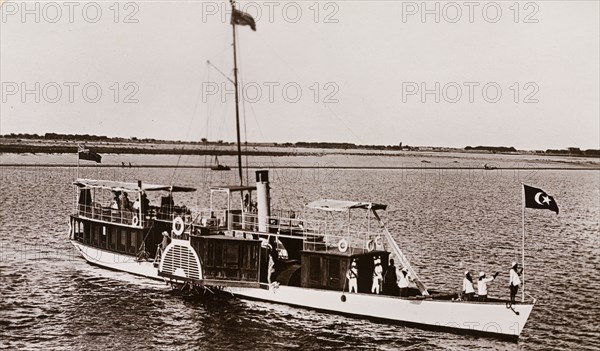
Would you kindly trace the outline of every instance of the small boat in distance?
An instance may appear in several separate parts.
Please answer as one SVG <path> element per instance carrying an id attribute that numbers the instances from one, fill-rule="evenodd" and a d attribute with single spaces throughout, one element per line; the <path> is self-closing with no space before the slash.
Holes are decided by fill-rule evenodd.
<path id="1" fill-rule="evenodd" d="M 211 166 L 211 170 L 218 171 L 229 171 L 230 169 L 230 167 L 219 163 L 218 156 L 215 156 L 215 165 Z"/>

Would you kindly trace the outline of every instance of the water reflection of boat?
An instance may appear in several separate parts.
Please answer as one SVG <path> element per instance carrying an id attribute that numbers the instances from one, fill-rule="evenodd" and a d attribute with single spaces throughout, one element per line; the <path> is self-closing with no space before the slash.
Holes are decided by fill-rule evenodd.
<path id="1" fill-rule="evenodd" d="M 230 169 L 230 167 L 219 163 L 218 156 L 215 156 L 215 165 L 213 166 L 211 166 L 211 170 L 218 171 L 229 171 Z"/>

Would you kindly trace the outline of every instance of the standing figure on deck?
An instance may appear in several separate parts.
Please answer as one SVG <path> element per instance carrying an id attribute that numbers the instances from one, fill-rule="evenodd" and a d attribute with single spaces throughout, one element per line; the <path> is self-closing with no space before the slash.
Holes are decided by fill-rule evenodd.
<path id="1" fill-rule="evenodd" d="M 479 273 L 479 278 L 477 283 L 479 300 L 483 302 L 487 301 L 487 284 L 495 279 L 498 274 L 498 272 L 497 272 L 491 277 L 486 279 L 486 275 L 483 271 Z"/>
<path id="2" fill-rule="evenodd" d="M 166 231 L 162 231 L 162 240 L 160 244 L 158 244 L 157 251 L 154 260 L 154 265 L 157 266 L 160 261 L 162 256 L 166 249 L 170 241 L 170 237 L 169 235 Z"/>
<path id="3" fill-rule="evenodd" d="M 121 216 L 121 223 L 128 222 L 131 218 L 131 209 L 132 211 L 131 203 L 128 198 L 127 192 L 123 191 L 120 197 L 119 207 Z"/>
<path id="4" fill-rule="evenodd" d="M 397 283 L 400 291 L 400 296 L 403 297 L 408 297 L 409 287 L 412 280 L 408 271 L 406 268 L 402 268 L 399 275 Z"/>
<path id="5" fill-rule="evenodd" d="M 145 191 L 142 191 L 141 195 L 141 199 L 140 203 L 141 209 L 142 214 L 144 215 L 147 213 L 149 206 L 149 201 L 147 197 L 147 195 Z"/>
<path id="6" fill-rule="evenodd" d="M 397 276 L 395 263 L 393 259 L 390 259 L 390 263 L 384 275 L 383 280 L 383 292 L 387 295 L 397 296 L 398 294 Z"/>
<path id="7" fill-rule="evenodd" d="M 510 296 L 511 304 L 515 304 L 515 298 L 518 291 L 519 285 L 521 284 L 521 280 L 520 279 L 519 274 L 522 273 L 522 268 L 520 272 L 517 271 L 518 267 L 518 263 L 514 261 L 513 261 L 511 265 L 511 268 L 509 274 L 509 278 Z"/>
<path id="8" fill-rule="evenodd" d="M 169 234 L 165 231 L 163 231 L 162 234 L 163 238 L 161 243 L 160 246 L 161 251 L 164 252 L 166 249 L 170 241 L 170 239 Z"/>
<path id="9" fill-rule="evenodd" d="M 465 271 L 465 277 L 463 280 L 463 292 L 464 300 L 467 301 L 471 301 L 474 295 L 474 291 L 472 278 L 469 271 Z"/>
<path id="10" fill-rule="evenodd" d="M 120 198 L 121 193 L 118 191 L 113 191 L 113 199 L 110 204 L 110 208 L 116 210 L 120 209 L 119 208 Z"/>
<path id="11" fill-rule="evenodd" d="M 381 284 L 383 279 L 382 275 L 383 271 L 380 258 L 378 256 L 374 256 L 374 266 L 373 277 L 372 288 L 371 292 L 377 294 L 379 294 L 381 290 Z"/>
<path id="12" fill-rule="evenodd" d="M 244 197 L 243 203 L 244 209 L 246 212 L 250 212 L 251 206 L 251 201 L 247 192 Z"/>
<path id="13" fill-rule="evenodd" d="M 273 247 L 269 244 L 268 245 L 268 266 L 267 277 L 267 281 L 270 286 L 271 282 L 271 279 L 272 275 L 275 271 L 275 264 L 274 255 L 275 255 Z"/>
<path id="14" fill-rule="evenodd" d="M 356 293 L 358 292 L 357 285 L 357 281 L 358 273 L 356 259 L 354 259 L 351 264 L 351 268 L 347 271 L 346 278 L 348 279 L 349 293 L 353 293 L 352 292 Z"/>

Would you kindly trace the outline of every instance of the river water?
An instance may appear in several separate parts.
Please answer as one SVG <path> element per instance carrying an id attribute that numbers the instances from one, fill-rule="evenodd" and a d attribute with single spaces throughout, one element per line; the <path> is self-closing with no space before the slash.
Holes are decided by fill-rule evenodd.
<path id="1" fill-rule="evenodd" d="M 49 350 L 123 349 L 176 350 L 284 349 L 293 348 L 316 349 L 449 350 L 480 349 L 497 350 L 598 349 L 600 310 L 598 303 L 600 250 L 600 170 L 444 170 L 296 169 L 278 168 L 271 171 L 273 208 L 300 208 L 305 202 L 321 198 L 330 198 L 379 202 L 390 205 L 385 220 L 427 287 L 454 290 L 462 287 L 462 275 L 465 270 L 501 273 L 496 281 L 490 284 L 490 296 L 508 297 L 508 267 L 513 260 L 521 261 L 521 182 L 544 189 L 558 201 L 560 214 L 542 210 L 526 209 L 525 220 L 526 235 L 525 290 L 538 301 L 517 344 L 493 339 L 436 332 L 345 317 L 285 306 L 233 299 L 214 301 L 189 300 L 175 294 L 163 284 L 89 265 L 75 254 L 67 239 L 67 219 L 72 207 L 73 191 L 70 184 L 76 173 L 75 167 L 20 167 L 4 165 L 0 170 L 0 349 Z M 191 204 L 205 204 L 208 197 L 207 185 L 220 183 L 224 176 L 199 169 L 135 168 L 79 169 L 82 177 L 153 182 L 195 186 L 200 191 L 177 200 Z M 360 165 L 364 156 L 345 156 L 347 164 Z M 298 163 L 319 162 L 305 159 Z"/>

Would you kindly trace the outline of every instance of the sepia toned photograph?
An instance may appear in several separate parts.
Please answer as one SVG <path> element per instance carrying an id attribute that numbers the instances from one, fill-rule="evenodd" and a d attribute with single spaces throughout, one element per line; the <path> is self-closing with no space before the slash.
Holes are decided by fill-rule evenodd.
<path id="1" fill-rule="evenodd" d="M 598 350 L 600 310 L 598 299 L 600 264 L 600 1 L 486 1 L 319 0 L 283 1 L 223 0 L 61 1 L 41 0 L 0 0 L 0 350 Z"/>

